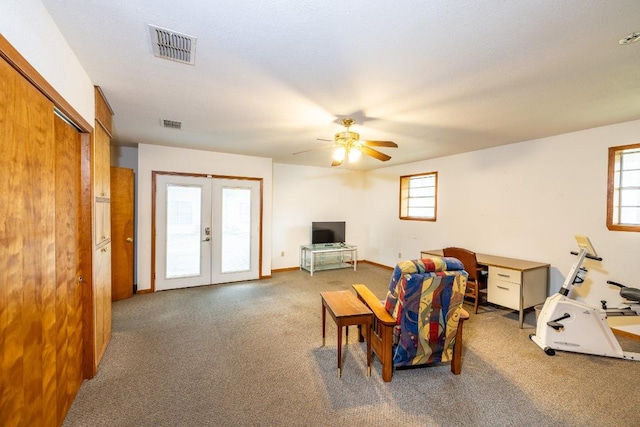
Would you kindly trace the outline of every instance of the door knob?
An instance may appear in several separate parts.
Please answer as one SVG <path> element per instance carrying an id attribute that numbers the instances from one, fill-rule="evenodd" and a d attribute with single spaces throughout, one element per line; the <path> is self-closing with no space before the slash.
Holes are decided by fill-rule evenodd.
<path id="1" fill-rule="evenodd" d="M 207 242 L 211 240 L 210 237 L 206 237 L 203 241 L 202 239 L 203 242 Z"/>
<path id="2" fill-rule="evenodd" d="M 127 239 L 126 237 L 126 242 L 131 243 L 133 242 L 133 238 L 129 237 Z"/>

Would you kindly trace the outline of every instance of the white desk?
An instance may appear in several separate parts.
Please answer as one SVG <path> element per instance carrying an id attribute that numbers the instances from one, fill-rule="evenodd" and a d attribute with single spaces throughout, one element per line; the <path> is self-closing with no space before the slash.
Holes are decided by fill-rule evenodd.
<path id="1" fill-rule="evenodd" d="M 356 271 L 357 263 L 357 246 L 346 244 L 316 244 L 312 245 L 304 245 L 300 247 L 300 268 L 309 271 L 311 276 L 313 276 L 314 271 L 353 267 L 353 270 Z"/>
<path id="2" fill-rule="evenodd" d="M 539 304 L 543 304 L 547 297 L 549 277 L 549 264 L 535 262 L 524 260 L 477 253 L 476 256 L 478 264 L 488 267 L 487 302 L 519 311 L 519 327 L 523 329 L 524 310 Z M 433 255 L 443 257 L 443 251 L 439 249 L 421 251 L 421 257 L 427 257 Z"/>

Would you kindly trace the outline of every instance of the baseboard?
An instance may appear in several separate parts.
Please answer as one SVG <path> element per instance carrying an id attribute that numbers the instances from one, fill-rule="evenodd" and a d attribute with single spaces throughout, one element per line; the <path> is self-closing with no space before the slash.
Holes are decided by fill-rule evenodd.
<path id="1" fill-rule="evenodd" d="M 298 266 L 296 267 L 291 267 L 276 269 L 272 269 L 272 273 L 286 272 L 287 271 L 299 270 L 301 268 Z"/>
<path id="2" fill-rule="evenodd" d="M 381 264 L 366 260 L 361 260 L 363 261 L 358 261 L 358 263 L 363 263 L 372 265 L 386 269 L 391 270 L 393 270 L 395 267 L 385 265 Z"/>
<path id="3" fill-rule="evenodd" d="M 394 267 L 387 266 L 382 264 L 380 264 L 366 260 L 358 260 L 358 264 L 367 264 L 372 265 L 386 269 L 391 270 L 395 269 L 394 268 Z M 300 269 L 299 265 L 294 267 L 289 267 L 276 269 L 272 269 L 272 273 L 286 272 L 287 271 L 299 270 Z"/>

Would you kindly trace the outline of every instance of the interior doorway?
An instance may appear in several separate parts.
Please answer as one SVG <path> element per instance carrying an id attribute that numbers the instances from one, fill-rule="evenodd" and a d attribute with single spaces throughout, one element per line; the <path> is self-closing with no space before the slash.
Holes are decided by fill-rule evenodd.
<path id="1" fill-rule="evenodd" d="M 134 290 L 134 198 L 134 169 L 115 167 L 111 167 L 110 173 L 111 207 L 111 278 L 111 294 L 112 302 L 132 297 Z"/>
<path id="2" fill-rule="evenodd" d="M 261 201 L 261 180 L 257 179 L 169 174 L 154 174 L 155 181 L 154 214 L 155 233 L 154 290 L 163 290 L 256 279 L 260 277 Z"/>

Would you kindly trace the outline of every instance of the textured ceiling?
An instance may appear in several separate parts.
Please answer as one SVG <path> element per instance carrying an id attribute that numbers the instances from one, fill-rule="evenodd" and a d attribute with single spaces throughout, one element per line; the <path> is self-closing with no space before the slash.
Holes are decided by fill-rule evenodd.
<path id="1" fill-rule="evenodd" d="M 400 148 L 379 150 L 393 156 L 387 163 L 368 158 L 344 167 L 363 170 L 474 150 L 615 123 L 640 119 L 640 42 L 621 46 L 618 41 L 630 33 L 640 31 L 640 1 L 546 0 L 388 1 L 248 0 L 42 0 L 94 84 L 101 87 L 114 111 L 114 144 L 157 144 L 273 158 L 273 162 L 330 167 L 330 150 L 318 150 L 296 155 L 292 153 L 324 146 L 317 138 L 330 138 L 341 129 L 338 118 L 353 117 L 357 123 L 351 128 L 365 139 L 394 140 Z M 152 55 L 148 23 L 197 37 L 196 57 L 194 66 L 159 59 Z M 182 131 L 160 127 L 161 119 L 182 121 Z"/>

